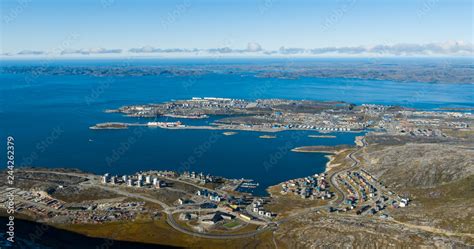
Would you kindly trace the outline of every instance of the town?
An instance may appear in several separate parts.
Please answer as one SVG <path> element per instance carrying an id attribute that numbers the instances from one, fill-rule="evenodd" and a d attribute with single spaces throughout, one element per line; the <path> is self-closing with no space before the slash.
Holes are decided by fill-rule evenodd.
<path id="1" fill-rule="evenodd" d="M 355 145 L 333 146 L 306 146 L 288 149 L 290 153 L 323 153 L 330 158 L 325 171 L 277 183 L 267 189 L 268 195 L 253 195 L 251 190 L 260 184 L 250 179 L 232 179 L 203 172 L 159 170 L 140 171 L 130 174 L 105 173 L 100 175 L 70 169 L 20 168 L 15 172 L 16 186 L 0 185 L 0 203 L 7 207 L 11 196 L 15 196 L 15 212 L 42 222 L 62 226 L 74 224 L 90 224 L 103 225 L 119 222 L 132 223 L 145 220 L 159 222 L 180 233 L 198 237 L 215 239 L 246 238 L 275 231 L 284 224 L 294 222 L 308 214 L 313 214 L 324 219 L 356 220 L 366 222 L 390 222 L 400 225 L 400 218 L 412 214 L 408 211 L 417 207 L 417 196 L 394 190 L 401 187 L 388 185 L 379 178 L 406 177 L 403 173 L 383 175 L 386 169 L 380 169 L 385 162 L 379 158 L 392 152 L 384 151 L 371 157 L 366 155 L 389 146 L 418 146 L 427 147 L 442 143 L 470 144 L 464 135 L 472 130 L 473 116 L 470 112 L 424 111 L 392 106 L 365 104 L 359 106 L 341 102 L 319 102 L 269 99 L 252 101 L 210 97 L 156 104 L 123 107 L 110 111 L 122 113 L 133 118 L 146 119 L 146 123 L 108 123 L 95 125 L 97 129 L 120 129 L 138 126 L 167 129 L 211 129 L 277 132 L 287 130 L 313 130 L 311 136 L 318 139 L 332 138 L 339 132 L 365 131 L 365 135 L 355 136 Z M 216 115 L 220 116 L 209 125 L 187 125 L 186 119 L 209 119 Z M 156 120 L 162 116 L 173 120 Z M 402 166 L 409 167 L 409 163 L 404 162 Z M 267 134 L 260 137 L 276 137 Z"/>
<path id="2" fill-rule="evenodd" d="M 446 137 L 441 130 L 446 129 L 468 129 L 474 117 L 470 112 L 421 111 L 395 106 L 389 106 L 370 104 L 357 105 L 341 102 L 324 102 L 300 100 L 266 99 L 249 100 L 211 97 L 194 97 L 189 100 L 180 100 L 158 104 L 124 106 L 115 110 L 107 110 L 107 112 L 116 112 L 124 114 L 130 117 L 140 117 L 156 119 L 162 117 L 174 117 L 175 121 L 150 121 L 146 123 L 121 123 L 113 122 L 97 124 L 90 129 L 109 129 L 126 128 L 136 126 L 144 126 L 168 129 L 196 129 L 231 130 L 270 132 L 276 132 L 288 130 L 311 130 L 323 133 L 338 132 L 358 132 L 370 129 L 384 131 L 389 133 L 407 135 L 415 137 Z M 209 125 L 187 125 L 185 119 L 207 119 L 213 116 L 225 116 L 214 121 Z"/>
<path id="3" fill-rule="evenodd" d="M 265 207 L 275 201 L 270 197 L 261 197 L 238 191 L 244 183 L 249 183 L 249 179 L 229 179 L 199 172 L 152 171 L 140 172 L 129 175 L 114 175 L 109 173 L 99 176 L 91 174 L 74 172 L 57 172 L 45 169 L 26 169 L 19 172 L 21 178 L 36 181 L 43 178 L 45 186 L 32 188 L 0 186 L 0 203 L 8 203 L 8 195 L 15 195 L 18 203 L 15 207 L 15 211 L 50 223 L 95 224 L 119 221 L 132 221 L 145 215 L 151 219 L 159 219 L 165 214 L 169 225 L 182 232 L 203 234 L 218 230 L 232 232 L 252 226 L 257 232 L 278 223 L 278 214 Z M 343 213 L 352 211 L 359 215 L 374 215 L 380 212 L 380 217 L 389 218 L 385 208 L 398 208 L 407 206 L 411 200 L 403 198 L 388 190 L 365 170 L 355 168 L 329 175 L 325 173 L 318 173 L 311 176 L 289 180 L 280 184 L 282 196 L 293 195 L 309 201 L 318 199 L 325 201 L 326 205 L 321 206 L 320 211 L 331 213 Z M 76 197 L 65 198 L 61 192 L 73 188 L 77 196 L 90 195 L 90 189 L 97 193 L 102 193 L 103 197 L 95 198 L 89 196 L 82 201 Z M 51 176 L 61 179 L 61 184 L 46 183 Z M 343 192 L 339 197 L 338 191 Z"/>

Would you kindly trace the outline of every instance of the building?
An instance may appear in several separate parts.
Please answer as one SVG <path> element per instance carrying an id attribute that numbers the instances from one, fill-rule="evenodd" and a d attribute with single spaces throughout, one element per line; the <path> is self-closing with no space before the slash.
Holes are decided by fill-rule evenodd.
<path id="1" fill-rule="evenodd" d="M 235 216 L 233 215 L 221 212 L 219 212 L 219 213 L 223 219 L 227 220 L 231 220 L 235 218 Z"/>
<path id="2" fill-rule="evenodd" d="M 203 216 L 203 220 L 202 218 L 201 223 L 211 225 L 213 225 L 224 219 L 221 212 L 216 212 L 216 213 Z"/>
<path id="3" fill-rule="evenodd" d="M 241 218 L 248 221 L 252 220 L 252 217 L 248 215 L 244 214 L 241 214 L 239 215 L 240 217 Z"/>
<path id="4" fill-rule="evenodd" d="M 199 196 L 207 196 L 209 195 L 209 191 L 205 189 L 201 190 L 199 190 L 195 193 Z"/>
<path id="5" fill-rule="evenodd" d="M 179 215 L 179 219 L 182 220 L 183 220 L 187 221 L 192 219 L 192 217 L 190 213 L 182 213 Z"/>
<path id="6" fill-rule="evenodd" d="M 145 177 L 145 180 L 146 184 L 151 184 L 151 175 L 150 177 L 149 175 Z"/>
<path id="7" fill-rule="evenodd" d="M 130 188 L 133 184 L 133 183 L 132 179 L 128 179 L 127 184 Z"/>
<path id="8" fill-rule="evenodd" d="M 147 184 L 151 184 L 151 176 L 146 176 L 145 179 L 145 183 Z"/>
<path id="9" fill-rule="evenodd" d="M 104 174 L 104 176 L 102 178 L 102 183 L 104 183 L 104 184 L 108 182 L 109 178 L 109 173 L 108 173 Z"/>
<path id="10" fill-rule="evenodd" d="M 210 195 L 209 198 L 211 201 L 220 202 L 221 201 L 221 197 L 217 195 Z"/>
<path id="11" fill-rule="evenodd" d="M 229 206 L 232 210 L 233 211 L 240 209 L 238 208 L 240 207 L 236 204 L 230 204 Z"/>

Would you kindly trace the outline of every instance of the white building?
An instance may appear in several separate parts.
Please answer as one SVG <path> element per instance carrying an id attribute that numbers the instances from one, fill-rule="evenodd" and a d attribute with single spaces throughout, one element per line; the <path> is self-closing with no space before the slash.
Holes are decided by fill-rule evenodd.
<path id="1" fill-rule="evenodd" d="M 407 198 L 403 198 L 400 200 L 399 207 L 406 207 L 408 205 L 409 199 Z"/>
<path id="2" fill-rule="evenodd" d="M 107 173 L 103 175 L 105 176 L 102 177 L 102 183 L 104 183 L 104 184 L 108 182 L 109 176 L 109 174 Z"/>
<path id="3" fill-rule="evenodd" d="M 153 184 L 156 188 L 160 188 L 161 186 L 161 181 L 156 178 L 153 180 Z"/>

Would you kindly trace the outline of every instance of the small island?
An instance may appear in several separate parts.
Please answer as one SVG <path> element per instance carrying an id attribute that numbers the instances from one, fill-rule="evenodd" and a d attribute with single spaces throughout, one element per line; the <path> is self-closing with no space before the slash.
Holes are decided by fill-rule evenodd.
<path id="1" fill-rule="evenodd" d="M 273 139 L 277 137 L 274 135 L 262 135 L 260 136 L 259 137 L 259 138 L 266 139 Z"/>
<path id="2" fill-rule="evenodd" d="M 313 138 L 336 138 L 336 136 L 332 135 L 308 135 L 308 137 Z"/>
<path id="3" fill-rule="evenodd" d="M 230 136 L 238 134 L 238 132 L 233 132 L 230 131 L 226 132 L 221 133 L 226 136 Z"/>
<path id="4" fill-rule="evenodd" d="M 290 151 L 296 152 L 313 153 L 318 153 L 333 154 L 339 151 L 350 148 L 350 146 L 346 145 L 339 145 L 337 146 L 304 146 L 295 148 Z"/>
<path id="5" fill-rule="evenodd" d="M 109 122 L 107 123 L 103 123 L 97 124 L 93 126 L 90 127 L 90 129 L 127 129 L 129 125 L 124 123 Z"/>

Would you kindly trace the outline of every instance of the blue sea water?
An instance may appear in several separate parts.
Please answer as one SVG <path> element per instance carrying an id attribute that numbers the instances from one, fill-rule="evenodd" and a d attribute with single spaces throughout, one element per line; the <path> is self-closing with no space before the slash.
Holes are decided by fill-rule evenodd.
<path id="1" fill-rule="evenodd" d="M 290 151 L 294 147 L 309 145 L 324 145 L 353 144 L 355 133 L 336 133 L 337 139 L 307 137 L 318 132 L 304 132 L 290 131 L 278 133 L 276 139 L 260 139 L 260 132 L 241 132 L 232 136 L 224 136 L 221 131 L 197 130 L 168 130 L 138 127 L 125 130 L 90 130 L 89 126 L 102 122 L 114 121 L 137 122 L 148 122 L 149 119 L 128 118 L 117 114 L 106 114 L 104 110 L 131 104 L 153 103 L 179 99 L 210 96 L 248 99 L 263 98 L 277 98 L 323 100 L 340 100 L 357 104 L 368 103 L 399 105 L 424 109 L 432 109 L 442 107 L 474 107 L 473 94 L 474 86 L 467 84 L 450 84 L 406 83 L 370 80 L 302 78 L 297 80 L 256 78 L 252 75 L 207 74 L 198 77 L 172 76 L 113 77 L 73 76 L 0 74 L 0 139 L 10 135 L 15 138 L 16 165 L 51 167 L 73 167 L 97 173 L 110 172 L 116 174 L 122 174 L 151 169 L 190 170 L 233 178 L 250 178 L 261 184 L 254 193 L 265 194 L 265 188 L 285 180 L 324 171 L 326 160 L 322 154 L 295 153 Z M 209 122 L 213 120 L 180 120 L 187 124 Z M 169 62 L 147 60 L 147 64 L 165 64 Z M 62 62 L 69 65 L 85 64 L 93 62 Z M 34 64 L 34 62 L 15 62 L 16 65 Z M 118 62 L 105 61 L 100 63 L 107 65 Z M 1 149 L 5 150 L 5 143 L 1 142 Z"/>

